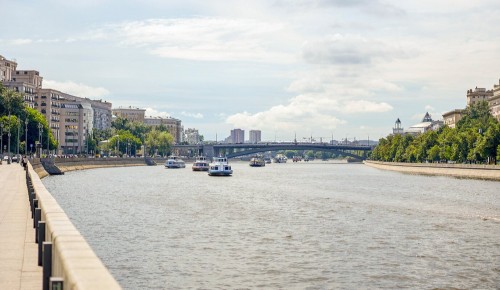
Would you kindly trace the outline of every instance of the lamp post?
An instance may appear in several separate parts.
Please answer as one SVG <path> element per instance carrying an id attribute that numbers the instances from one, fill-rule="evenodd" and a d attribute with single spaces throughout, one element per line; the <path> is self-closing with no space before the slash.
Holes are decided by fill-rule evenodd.
<path id="1" fill-rule="evenodd" d="M 26 119 L 25 122 L 25 152 L 26 156 L 28 154 L 27 149 L 27 142 L 28 144 L 27 135 L 28 132 L 27 127 L 28 123 L 28 119 Z"/>
<path id="2" fill-rule="evenodd" d="M 47 154 L 48 156 L 50 152 L 48 151 L 50 151 L 49 147 L 50 143 L 50 128 L 48 128 L 47 133 Z"/>
<path id="3" fill-rule="evenodd" d="M 1 132 L 0 139 L 0 155 L 4 154 L 3 153 L 3 130 L 4 124 L 2 123 L 0 123 Z"/>
<path id="4" fill-rule="evenodd" d="M 39 143 L 40 145 L 36 147 L 38 148 L 39 146 L 40 150 L 38 158 L 41 158 L 43 145 L 42 146 L 42 141 L 43 127 L 41 123 L 38 123 L 37 128 L 38 126 L 39 139 Z"/>
<path id="5" fill-rule="evenodd" d="M 20 119 L 17 119 L 17 130 L 18 128 L 17 133 L 17 155 L 19 155 L 19 147 L 20 135 L 19 137 L 20 133 L 20 126 L 21 124 Z"/>

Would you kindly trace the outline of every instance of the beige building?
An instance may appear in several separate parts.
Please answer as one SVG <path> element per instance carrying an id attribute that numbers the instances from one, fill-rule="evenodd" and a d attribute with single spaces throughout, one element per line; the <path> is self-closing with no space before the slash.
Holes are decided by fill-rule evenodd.
<path id="1" fill-rule="evenodd" d="M 493 90 L 493 96 L 488 100 L 491 114 L 499 121 L 500 121 L 500 79 L 498 85 L 495 84 Z"/>
<path id="2" fill-rule="evenodd" d="M 467 106 L 469 106 L 481 101 L 488 101 L 491 96 L 493 96 L 493 91 L 491 90 L 487 90 L 484 88 L 479 88 L 477 86 L 474 90 L 470 89 L 467 92 Z"/>
<path id="3" fill-rule="evenodd" d="M 124 108 L 120 107 L 118 108 L 112 109 L 112 113 L 114 116 L 129 120 L 130 121 L 135 121 L 144 122 L 145 116 L 145 109 L 135 108 L 134 108 L 130 106 L 128 108 Z"/>
<path id="4" fill-rule="evenodd" d="M 29 107 L 34 108 L 35 106 L 35 98 L 37 90 L 41 88 L 43 79 L 39 74 L 39 72 L 34 70 L 17 70 L 17 63 L 14 61 L 8 60 L 1 56 L 0 57 L 0 80 L 4 86 L 22 94 L 25 102 Z"/>
<path id="5" fill-rule="evenodd" d="M 450 127 L 451 128 L 455 128 L 457 123 L 459 122 L 463 115 L 463 110 L 459 109 L 455 109 L 455 110 L 447 112 L 442 115 L 443 117 L 444 125 L 446 125 Z"/>
<path id="6" fill-rule="evenodd" d="M 144 124 L 151 126 L 155 126 L 164 125 L 173 137 L 176 144 L 180 144 L 183 140 L 183 129 L 181 120 L 169 117 L 170 118 L 154 117 L 150 117 L 144 118 Z"/>
<path id="7" fill-rule="evenodd" d="M 90 102 L 84 99 L 82 100 L 63 100 L 61 106 L 61 114 L 60 121 L 61 133 L 59 138 L 60 154 L 82 154 L 87 153 L 87 142 L 93 126 L 93 111 Z"/>
<path id="8" fill-rule="evenodd" d="M 40 113 L 44 115 L 53 134 L 54 138 L 59 141 L 60 135 L 60 116 L 61 102 L 65 94 L 59 91 L 51 89 L 39 89 L 37 94 L 35 97 L 35 107 Z"/>

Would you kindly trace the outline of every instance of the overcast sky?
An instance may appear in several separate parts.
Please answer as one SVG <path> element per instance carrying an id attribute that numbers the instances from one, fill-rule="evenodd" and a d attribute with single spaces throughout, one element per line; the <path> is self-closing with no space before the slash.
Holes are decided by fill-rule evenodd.
<path id="1" fill-rule="evenodd" d="M 477 86 L 490 89 L 500 81 L 500 2 L 496 0 L 429 0 L 407 1 L 363 0 L 259 0 L 245 1 L 137 0 L 77 0 L 17 1 L 1 0 L 0 55 L 17 61 L 19 69 L 36 69 L 44 78 L 44 87 L 56 89 L 75 95 L 111 101 L 114 106 L 135 106 L 147 109 L 147 115 L 168 116 L 181 119 L 185 128 L 196 128 L 209 140 L 226 138 L 232 128 L 261 129 L 264 140 L 289 140 L 312 136 L 329 140 L 333 133 L 334 139 L 377 139 L 390 133 L 395 121 L 399 116 L 405 128 L 420 121 L 427 110 L 434 119 L 441 119 L 442 112 L 465 107 L 466 91 Z"/>

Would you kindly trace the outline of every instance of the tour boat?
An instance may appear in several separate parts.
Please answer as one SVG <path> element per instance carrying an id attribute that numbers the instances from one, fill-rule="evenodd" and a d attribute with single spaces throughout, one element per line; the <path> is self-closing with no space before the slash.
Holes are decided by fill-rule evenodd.
<path id="1" fill-rule="evenodd" d="M 169 168 L 171 169 L 178 168 L 185 168 L 185 162 L 177 156 L 171 155 L 173 156 L 169 156 L 165 164 L 165 168 Z"/>
<path id="2" fill-rule="evenodd" d="M 213 162 L 210 166 L 208 173 L 209 176 L 228 176 L 232 175 L 233 171 L 228 163 L 227 158 L 225 157 L 213 157 Z"/>
<path id="3" fill-rule="evenodd" d="M 192 170 L 195 171 L 208 171 L 210 166 L 208 160 L 207 162 L 207 158 L 204 156 L 199 156 L 195 161 L 192 166 Z"/>
<path id="4" fill-rule="evenodd" d="M 274 158 L 275 159 L 273 159 L 275 163 L 286 163 L 287 161 L 287 157 L 285 155 L 281 154 L 277 154 Z"/>
<path id="5" fill-rule="evenodd" d="M 261 167 L 265 166 L 266 163 L 262 157 L 256 156 L 251 158 L 249 166 L 250 165 L 252 167 Z"/>
<path id="6" fill-rule="evenodd" d="M 264 160 L 266 164 L 268 164 L 272 163 L 272 159 L 269 157 L 264 157 Z"/>

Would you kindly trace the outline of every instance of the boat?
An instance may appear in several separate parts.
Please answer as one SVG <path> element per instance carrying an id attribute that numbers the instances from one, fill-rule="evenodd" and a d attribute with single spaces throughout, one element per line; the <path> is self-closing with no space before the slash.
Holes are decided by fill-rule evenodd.
<path id="1" fill-rule="evenodd" d="M 208 171 L 208 175 L 211 176 L 231 176 L 233 172 L 230 165 L 229 165 L 226 157 L 213 157 L 213 162 L 210 166 Z"/>
<path id="2" fill-rule="evenodd" d="M 264 160 L 266 164 L 268 164 L 272 163 L 272 159 L 269 157 L 264 157 Z"/>
<path id="3" fill-rule="evenodd" d="M 177 156 L 172 155 L 171 157 L 170 155 L 165 163 L 165 168 L 173 169 L 178 168 L 185 168 L 185 162 Z"/>
<path id="4" fill-rule="evenodd" d="M 195 171 L 208 171 L 210 166 L 208 161 L 206 160 L 208 159 L 204 156 L 198 156 L 192 166 L 192 170 Z"/>
<path id="5" fill-rule="evenodd" d="M 259 156 L 256 156 L 251 158 L 249 166 L 250 165 L 252 167 L 261 167 L 265 166 L 266 163 L 263 158 Z"/>
<path id="6" fill-rule="evenodd" d="M 287 157 L 285 155 L 281 154 L 277 154 L 274 158 L 273 161 L 276 163 L 286 163 L 287 161 Z"/>

